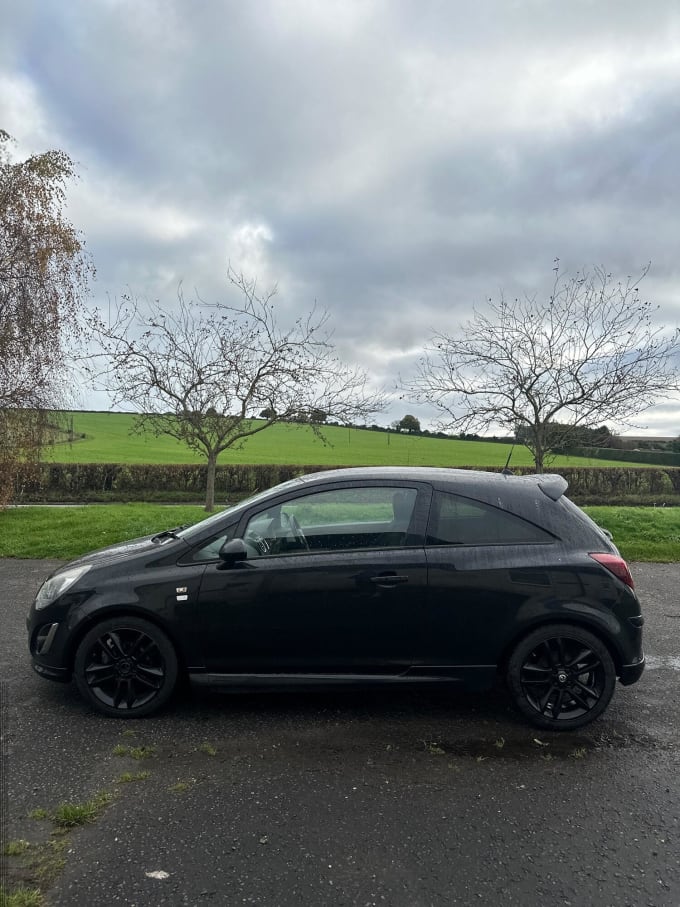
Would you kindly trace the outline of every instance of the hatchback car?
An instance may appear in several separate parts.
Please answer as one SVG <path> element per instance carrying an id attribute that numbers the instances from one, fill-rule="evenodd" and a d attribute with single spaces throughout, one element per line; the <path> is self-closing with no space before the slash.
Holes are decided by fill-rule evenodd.
<path id="1" fill-rule="evenodd" d="M 629 569 L 607 534 L 564 495 L 568 483 L 559 475 L 516 476 L 464 470 L 425 468 L 361 468 L 329 471 L 295 478 L 189 527 L 170 530 L 91 553 L 56 570 L 41 587 L 28 615 L 29 646 L 34 668 L 42 677 L 66 682 L 73 678 L 85 700 L 105 715 L 136 718 L 157 711 L 171 696 L 182 674 L 198 685 L 236 689 L 353 685 L 452 685 L 477 690 L 491 687 L 500 675 L 519 711 L 535 725 L 550 730 L 577 729 L 601 715 L 611 699 L 617 678 L 625 685 L 637 682 L 645 668 L 641 642 L 643 620 Z"/>

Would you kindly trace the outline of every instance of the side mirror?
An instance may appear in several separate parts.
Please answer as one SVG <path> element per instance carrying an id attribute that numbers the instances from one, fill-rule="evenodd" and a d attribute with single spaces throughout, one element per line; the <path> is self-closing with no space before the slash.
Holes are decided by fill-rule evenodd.
<path id="1" fill-rule="evenodd" d="M 248 555 L 247 547 L 242 539 L 233 539 L 224 543 L 220 549 L 218 555 L 224 567 L 233 567 L 239 562 L 247 559 Z"/>

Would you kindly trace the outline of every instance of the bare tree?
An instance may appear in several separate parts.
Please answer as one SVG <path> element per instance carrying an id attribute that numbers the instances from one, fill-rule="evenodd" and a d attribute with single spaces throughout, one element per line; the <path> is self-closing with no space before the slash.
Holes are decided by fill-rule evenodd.
<path id="1" fill-rule="evenodd" d="M 130 404 L 139 412 L 137 427 L 176 438 L 207 459 L 206 511 L 213 510 L 216 465 L 219 454 L 278 422 L 306 418 L 318 432 L 319 413 L 345 423 L 383 408 L 382 394 L 369 391 L 366 373 L 341 363 L 333 353 L 327 315 L 314 309 L 285 329 L 279 325 L 273 301 L 275 290 L 260 295 L 255 283 L 229 268 L 228 278 L 240 295 L 241 305 L 214 304 L 186 300 L 180 288 L 176 305 L 166 309 L 157 302 L 142 306 L 137 299 L 126 298 L 110 324 L 97 315 L 92 326 L 108 365 L 98 372 L 99 380 L 114 394 L 114 403 Z"/>
<path id="2" fill-rule="evenodd" d="M 641 299 L 638 286 L 649 270 L 647 266 L 638 277 L 619 282 L 601 268 L 567 277 L 557 268 L 549 297 L 527 296 L 520 300 L 492 302 L 465 324 L 457 335 L 436 331 L 415 376 L 406 386 L 416 400 L 435 406 L 442 414 L 443 428 L 486 430 L 499 426 L 518 434 L 533 454 L 537 473 L 543 471 L 546 456 L 557 439 L 564 446 L 575 427 L 611 421 L 622 425 L 679 388 L 680 333 L 668 331 L 655 325 L 656 307 Z"/>
<path id="3" fill-rule="evenodd" d="M 68 346 L 77 332 L 83 297 L 93 271 L 79 234 L 63 213 L 66 183 L 76 175 L 74 162 L 62 151 L 50 151 L 15 162 L 10 154 L 11 137 L 0 129 L 0 502 L 6 501 L 17 464 L 29 462 L 39 455 L 47 424 L 46 411 L 63 404 Z"/>

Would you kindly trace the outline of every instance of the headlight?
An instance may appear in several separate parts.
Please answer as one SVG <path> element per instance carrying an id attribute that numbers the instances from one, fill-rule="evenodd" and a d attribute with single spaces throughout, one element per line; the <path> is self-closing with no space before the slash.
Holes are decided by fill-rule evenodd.
<path id="1" fill-rule="evenodd" d="M 91 566 L 90 564 L 67 569 L 47 580 L 40 589 L 36 597 L 35 604 L 36 611 L 43 609 L 53 602 L 86 573 L 90 570 Z"/>

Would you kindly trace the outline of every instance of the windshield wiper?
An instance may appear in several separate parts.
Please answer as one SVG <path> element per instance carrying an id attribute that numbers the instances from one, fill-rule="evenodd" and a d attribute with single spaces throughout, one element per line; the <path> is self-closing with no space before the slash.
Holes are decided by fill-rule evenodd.
<path id="1" fill-rule="evenodd" d="M 188 527 L 186 525 L 182 525 L 166 530 L 157 534 L 152 537 L 151 541 L 155 543 L 161 541 L 165 539 L 178 539 L 181 537 L 176 534 L 180 531 Z"/>

